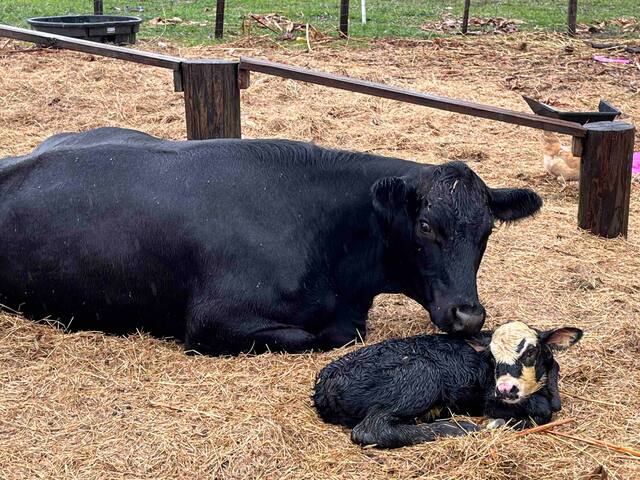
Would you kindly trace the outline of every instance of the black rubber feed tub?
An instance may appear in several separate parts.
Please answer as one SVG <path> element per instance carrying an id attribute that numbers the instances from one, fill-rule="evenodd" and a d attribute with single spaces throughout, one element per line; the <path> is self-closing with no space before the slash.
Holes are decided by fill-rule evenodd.
<path id="1" fill-rule="evenodd" d="M 136 40 L 136 34 L 139 30 L 139 26 L 142 22 L 142 18 L 131 16 L 87 15 L 74 15 L 71 16 L 35 17 L 26 20 L 34 30 L 104 43 L 125 44 L 134 44 Z"/>

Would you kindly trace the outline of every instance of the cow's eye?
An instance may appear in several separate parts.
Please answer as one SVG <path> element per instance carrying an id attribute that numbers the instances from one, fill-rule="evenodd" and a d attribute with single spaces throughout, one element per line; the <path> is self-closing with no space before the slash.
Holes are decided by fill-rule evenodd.
<path id="1" fill-rule="evenodd" d="M 423 233 L 427 233 L 427 234 L 432 232 L 432 229 L 429 223 L 425 221 L 420 221 L 420 228 Z"/>

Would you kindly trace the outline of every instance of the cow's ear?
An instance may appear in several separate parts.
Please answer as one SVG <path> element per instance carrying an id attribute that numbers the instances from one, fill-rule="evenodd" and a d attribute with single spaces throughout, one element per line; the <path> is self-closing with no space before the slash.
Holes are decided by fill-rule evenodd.
<path id="1" fill-rule="evenodd" d="M 499 188 L 497 189 L 489 189 L 489 199 L 490 207 L 495 218 L 507 222 L 512 222 L 535 214 L 541 207 L 543 202 L 540 196 L 530 189 L 519 189 Z"/>
<path id="2" fill-rule="evenodd" d="M 583 331 L 580 329 L 572 327 L 564 327 L 553 330 L 545 331 L 540 333 L 540 337 L 543 343 L 544 343 L 554 350 L 563 350 L 568 348 L 577 343 L 583 337 Z"/>
<path id="3" fill-rule="evenodd" d="M 493 331 L 482 331 L 474 336 L 466 340 L 466 341 L 475 351 L 480 353 L 485 351 L 489 347 L 491 340 L 492 335 Z"/>
<path id="4" fill-rule="evenodd" d="M 373 207 L 378 216 L 387 224 L 392 223 L 393 218 L 403 213 L 407 212 L 409 198 L 412 193 L 411 188 L 403 178 L 399 177 L 387 177 L 379 180 L 374 184 L 371 190 Z"/>

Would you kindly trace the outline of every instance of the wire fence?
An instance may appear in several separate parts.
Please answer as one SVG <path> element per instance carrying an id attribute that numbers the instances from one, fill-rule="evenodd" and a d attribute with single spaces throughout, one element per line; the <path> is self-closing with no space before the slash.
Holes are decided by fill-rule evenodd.
<path id="1" fill-rule="evenodd" d="M 350 0 L 349 5 L 349 35 L 356 37 L 403 37 L 426 38 L 436 35 L 460 32 L 465 0 Z M 227 37 L 245 34 L 270 34 L 283 38 L 299 36 L 308 24 L 314 36 L 338 36 L 341 0 L 225 0 L 224 30 Z M 144 20 L 141 37 L 165 36 L 184 40 L 188 43 L 210 42 L 214 36 L 217 0 L 102 0 L 105 15 L 124 14 L 141 16 Z M 510 33 L 518 31 L 566 31 L 569 0 L 470 0 L 469 33 Z M 640 2 L 636 0 L 577 0 L 577 33 L 639 35 Z M 0 1 L 0 21 L 16 25 L 24 24 L 26 16 L 60 15 L 74 13 L 92 13 L 94 0 L 33 0 L 28 2 Z"/>

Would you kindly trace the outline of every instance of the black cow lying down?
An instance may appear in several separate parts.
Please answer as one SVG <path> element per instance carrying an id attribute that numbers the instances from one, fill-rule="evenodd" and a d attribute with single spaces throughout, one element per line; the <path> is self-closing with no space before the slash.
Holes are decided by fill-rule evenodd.
<path id="1" fill-rule="evenodd" d="M 324 149 L 311 144 L 279 140 L 164 141 L 132 130 L 104 128 L 84 133 L 55 135 L 26 156 L 0 161 L 0 302 L 35 318 L 54 317 L 74 328 L 123 333 L 142 328 L 156 335 L 183 338 L 187 348 L 206 354 L 236 354 L 243 351 L 283 350 L 292 352 L 338 347 L 365 333 L 366 316 L 375 295 L 384 292 L 403 293 L 422 304 L 440 329 L 464 335 L 478 333 L 486 316 L 477 296 L 476 274 L 495 220 L 511 222 L 536 213 L 542 200 L 529 189 L 490 189 L 464 163 L 452 163 L 436 166 L 377 156 Z"/>
<path id="2" fill-rule="evenodd" d="M 493 332 L 486 331 L 467 341 L 443 335 L 419 336 L 402 339 L 389 340 L 354 351 L 326 366 L 317 377 L 313 398 L 314 404 L 322 419 L 328 422 L 353 428 L 351 438 L 355 443 L 383 448 L 392 448 L 432 441 L 441 436 L 458 436 L 481 429 L 472 422 L 444 420 L 454 414 L 489 417 L 496 420 L 510 421 L 518 428 L 550 422 L 553 413 L 561 409 L 558 382 L 559 366 L 553 357 L 552 350 L 568 348 L 582 337 L 581 329 L 567 327 L 543 332 L 535 330 L 520 322 L 510 322 L 499 327 Z"/>

